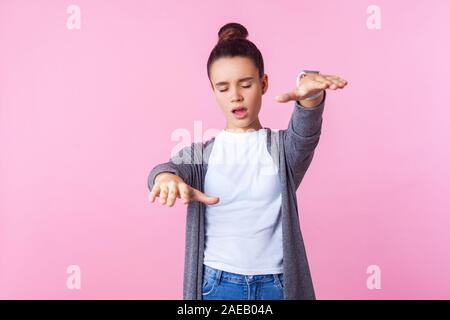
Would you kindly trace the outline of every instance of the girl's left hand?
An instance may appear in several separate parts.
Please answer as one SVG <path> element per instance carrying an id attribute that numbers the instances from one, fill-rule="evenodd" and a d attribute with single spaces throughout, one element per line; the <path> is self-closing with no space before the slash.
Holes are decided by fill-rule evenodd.
<path id="1" fill-rule="evenodd" d="M 298 101 L 303 100 L 309 97 L 314 95 L 322 90 L 329 89 L 334 90 L 343 88 L 347 85 L 347 81 L 335 75 L 314 74 L 310 73 L 302 77 L 300 80 L 299 86 L 290 92 L 286 93 L 276 96 L 276 100 L 279 102 Z"/>

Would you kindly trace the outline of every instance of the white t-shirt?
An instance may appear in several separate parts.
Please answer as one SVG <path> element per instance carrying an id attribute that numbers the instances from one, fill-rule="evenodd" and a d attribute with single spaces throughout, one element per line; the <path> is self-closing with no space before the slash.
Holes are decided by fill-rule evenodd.
<path id="1" fill-rule="evenodd" d="M 208 163 L 208 168 L 205 178 L 204 190 L 207 195 L 220 197 L 220 202 L 214 205 L 207 205 L 205 219 L 205 241 L 204 264 L 214 268 L 234 273 L 249 275 L 283 273 L 282 263 L 283 257 L 281 220 L 281 187 L 277 167 L 267 149 L 267 129 L 264 128 L 256 131 L 244 132 L 235 132 L 223 130 L 216 136 Z"/>

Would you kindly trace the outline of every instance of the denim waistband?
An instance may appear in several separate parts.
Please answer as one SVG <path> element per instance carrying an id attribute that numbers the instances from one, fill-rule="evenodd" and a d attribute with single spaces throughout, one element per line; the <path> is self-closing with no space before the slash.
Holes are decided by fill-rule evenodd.
<path id="1" fill-rule="evenodd" d="M 220 276 L 222 280 L 223 278 L 231 282 L 240 283 L 246 283 L 249 281 L 258 281 L 262 282 L 271 281 L 275 278 L 276 280 L 283 279 L 283 273 L 274 274 L 252 275 L 246 275 L 229 272 L 210 267 L 204 264 L 203 267 L 203 273 L 208 276 L 215 277 Z"/>

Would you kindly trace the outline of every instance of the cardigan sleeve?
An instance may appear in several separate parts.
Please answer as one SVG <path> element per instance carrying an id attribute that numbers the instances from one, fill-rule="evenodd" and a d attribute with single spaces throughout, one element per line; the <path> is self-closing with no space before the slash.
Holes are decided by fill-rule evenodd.
<path id="1" fill-rule="evenodd" d="M 288 169 L 294 178 L 296 189 L 299 185 L 312 160 L 316 146 L 318 144 L 321 132 L 322 118 L 326 96 L 326 91 L 324 91 L 324 95 L 320 104 L 312 108 L 307 108 L 300 105 L 298 101 L 295 101 L 294 105 L 294 109 L 284 136 L 284 140 L 286 160 Z"/>

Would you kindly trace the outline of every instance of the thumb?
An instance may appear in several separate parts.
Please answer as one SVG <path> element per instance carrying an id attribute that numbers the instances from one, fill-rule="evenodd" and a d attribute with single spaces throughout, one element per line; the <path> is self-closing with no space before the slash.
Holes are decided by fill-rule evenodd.
<path id="1" fill-rule="evenodd" d="M 205 194 L 202 192 L 194 188 L 192 188 L 193 194 L 192 198 L 193 200 L 201 202 L 208 205 L 212 205 L 215 204 L 219 202 L 219 198 L 217 197 L 210 197 Z"/>
<path id="2" fill-rule="evenodd" d="M 275 98 L 278 102 L 282 102 L 282 103 L 295 100 L 297 99 L 297 95 L 296 92 L 291 91 L 291 92 L 286 93 L 279 95 L 278 94 Z"/>

